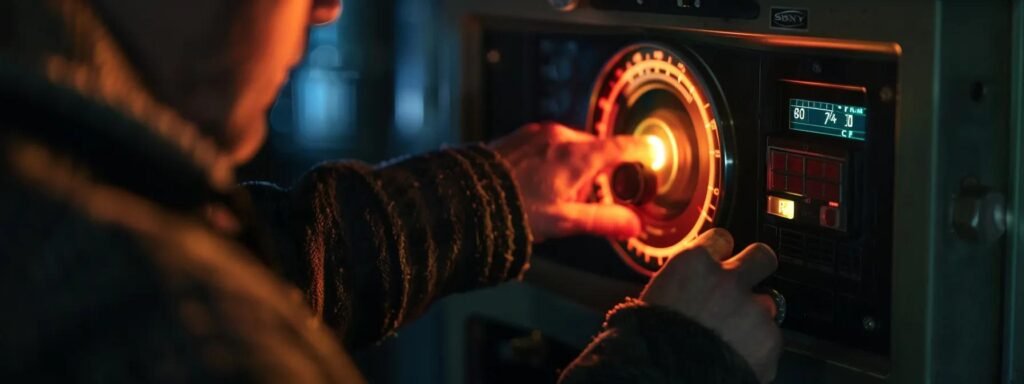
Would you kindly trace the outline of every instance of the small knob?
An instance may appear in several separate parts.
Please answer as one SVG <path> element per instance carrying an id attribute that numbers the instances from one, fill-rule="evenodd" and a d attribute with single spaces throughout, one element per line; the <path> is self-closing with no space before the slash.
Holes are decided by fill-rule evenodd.
<path id="1" fill-rule="evenodd" d="M 978 183 L 975 178 L 968 178 L 962 182 L 961 190 L 955 198 L 953 205 L 952 220 L 954 229 L 960 238 L 967 241 L 979 243 L 989 243 L 997 240 L 1006 233 L 1006 204 L 1004 195 Z"/>
<path id="2" fill-rule="evenodd" d="M 620 202 L 639 206 L 650 202 L 656 194 L 658 189 L 657 180 L 657 175 L 652 171 L 641 164 L 641 163 L 622 163 L 613 171 L 611 179 L 611 187 L 614 198 Z"/>
<path id="3" fill-rule="evenodd" d="M 785 321 L 787 314 L 787 302 L 784 295 L 777 290 L 768 286 L 761 284 L 757 285 L 753 290 L 756 293 L 769 296 L 775 308 L 775 315 L 773 319 L 779 326 Z"/>
<path id="4" fill-rule="evenodd" d="M 776 307 L 776 314 L 774 319 L 776 323 L 781 325 L 786 319 L 787 311 L 787 303 L 785 297 L 781 293 L 774 289 L 771 289 L 769 293 Z"/>

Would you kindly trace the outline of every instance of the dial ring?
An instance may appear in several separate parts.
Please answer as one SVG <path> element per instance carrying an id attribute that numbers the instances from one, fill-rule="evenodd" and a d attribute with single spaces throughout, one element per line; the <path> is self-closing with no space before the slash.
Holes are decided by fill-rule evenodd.
<path id="1" fill-rule="evenodd" d="M 715 224 L 724 192 L 725 157 L 717 109 L 708 87 L 694 66 L 683 56 L 663 46 L 655 44 L 637 44 L 623 49 L 608 62 L 598 78 L 592 94 L 587 129 L 601 138 L 619 134 L 637 134 L 653 121 L 671 126 L 673 134 L 666 141 L 678 146 L 670 149 L 676 162 L 666 167 L 672 175 L 658 181 L 669 180 L 668 184 L 659 188 L 659 200 L 634 209 L 643 219 L 644 227 L 642 235 L 624 241 L 611 242 L 626 263 L 640 274 L 651 275 L 670 258 L 688 248 L 691 242 L 701 233 Z M 614 203 L 606 175 L 599 175 L 595 187 L 595 199 L 605 203 Z M 686 176 L 676 177 L 675 172 L 686 172 Z"/>

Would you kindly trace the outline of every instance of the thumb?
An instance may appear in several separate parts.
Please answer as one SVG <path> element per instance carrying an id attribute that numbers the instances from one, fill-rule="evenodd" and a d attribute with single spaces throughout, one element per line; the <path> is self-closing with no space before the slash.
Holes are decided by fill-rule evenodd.
<path id="1" fill-rule="evenodd" d="M 641 231 L 641 220 L 634 211 L 621 205 L 607 204 L 575 203 L 561 203 L 543 211 L 536 220 L 530 219 L 534 234 L 538 241 L 550 238 L 586 234 L 621 239 L 637 236 Z"/>
<path id="2" fill-rule="evenodd" d="M 594 140 L 583 143 L 572 143 L 583 148 L 579 152 L 585 153 L 585 166 L 590 170 L 595 172 L 604 169 L 610 168 L 622 162 L 638 162 L 648 165 L 654 162 L 655 152 L 660 148 L 644 137 L 628 135 L 620 135 L 609 138 Z"/>

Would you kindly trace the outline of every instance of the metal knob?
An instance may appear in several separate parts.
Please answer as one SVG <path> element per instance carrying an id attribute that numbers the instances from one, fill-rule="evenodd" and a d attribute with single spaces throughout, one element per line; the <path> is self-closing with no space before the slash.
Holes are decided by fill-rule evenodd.
<path id="1" fill-rule="evenodd" d="M 759 294 L 766 295 L 770 297 L 776 310 L 775 315 L 773 320 L 780 326 L 785 321 L 787 314 L 787 301 L 782 293 L 775 289 L 763 284 L 759 284 L 753 288 L 753 292 Z"/>
<path id="2" fill-rule="evenodd" d="M 952 223 L 955 231 L 961 239 L 972 242 L 981 243 L 989 243 L 997 240 L 1005 234 L 1007 225 L 1005 196 L 1001 193 L 992 190 L 988 187 L 979 184 L 975 178 L 969 178 L 962 181 L 961 190 L 955 197 L 952 212 Z"/>
<path id="3" fill-rule="evenodd" d="M 772 299 L 775 305 L 776 309 L 776 314 L 774 319 L 777 324 L 781 325 L 785 320 L 787 312 L 787 305 L 785 297 L 781 293 L 774 289 L 769 289 L 768 294 Z"/>
<path id="4" fill-rule="evenodd" d="M 640 206 L 650 202 L 655 196 L 658 190 L 657 175 L 652 171 L 640 163 L 623 163 L 614 170 L 611 177 L 611 187 L 614 198 L 618 202 Z"/>

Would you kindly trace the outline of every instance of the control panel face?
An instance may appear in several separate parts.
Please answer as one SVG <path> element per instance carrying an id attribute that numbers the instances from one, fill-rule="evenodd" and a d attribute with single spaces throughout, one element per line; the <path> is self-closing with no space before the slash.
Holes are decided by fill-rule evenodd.
<path id="1" fill-rule="evenodd" d="M 866 90 L 858 86 L 791 80 L 780 80 L 780 89 L 777 103 L 784 103 L 786 107 L 778 110 L 786 116 L 778 120 L 784 122 L 781 133 L 768 136 L 766 146 L 766 212 L 775 221 L 846 232 L 848 219 L 846 212 L 853 200 L 847 196 L 854 193 L 850 156 L 852 152 L 859 151 L 867 137 L 867 110 L 865 106 Z M 803 137 L 821 141 L 809 145 Z"/>
<path id="2" fill-rule="evenodd" d="M 818 154 L 789 150 L 785 148 L 768 147 L 767 180 L 768 191 L 766 212 L 777 217 L 806 225 L 845 231 L 845 216 L 841 212 L 843 205 L 842 193 L 844 184 L 843 175 L 846 159 L 829 157 Z"/>
<path id="3" fill-rule="evenodd" d="M 655 173 L 659 182 L 656 195 L 632 207 L 644 221 L 643 235 L 625 241 L 585 238 L 551 241 L 535 247 L 535 255 L 613 278 L 641 283 L 702 232 L 715 226 L 729 229 L 738 245 L 764 241 L 776 251 L 781 267 L 763 284 L 786 297 L 788 315 L 782 327 L 822 340 L 885 356 L 889 350 L 893 153 L 897 57 L 820 48 L 778 48 L 672 31 L 606 29 L 597 27 L 484 23 L 480 61 L 482 94 L 477 115 L 485 138 L 498 137 L 532 121 L 557 121 L 603 137 L 626 133 L 655 139 L 666 149 Z M 612 203 L 609 181 L 598 176 L 592 199 Z"/>

